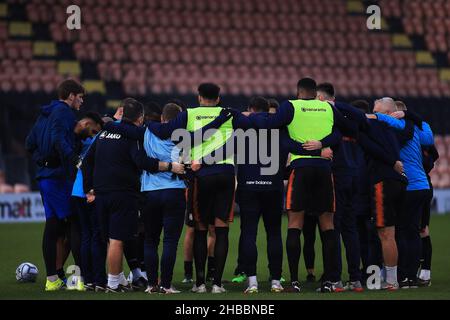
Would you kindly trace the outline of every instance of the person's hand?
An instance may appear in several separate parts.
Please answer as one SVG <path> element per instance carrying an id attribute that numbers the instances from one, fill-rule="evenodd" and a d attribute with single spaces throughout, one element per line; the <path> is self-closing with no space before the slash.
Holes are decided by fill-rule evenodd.
<path id="1" fill-rule="evenodd" d="M 369 119 L 373 119 L 377 120 L 377 116 L 374 114 L 366 114 L 366 117 Z"/>
<path id="2" fill-rule="evenodd" d="M 389 115 L 397 119 L 401 119 L 405 117 L 405 112 L 403 111 L 397 111 L 392 113 Z"/>
<path id="3" fill-rule="evenodd" d="M 321 157 L 327 159 L 332 160 L 333 158 L 333 152 L 331 148 L 324 148 L 326 149 L 322 149 L 321 153 Z"/>
<path id="4" fill-rule="evenodd" d="M 404 173 L 404 169 L 403 164 L 401 161 L 396 161 L 394 165 L 394 170 L 400 174 L 403 174 Z"/>
<path id="5" fill-rule="evenodd" d="M 116 111 L 115 115 L 114 113 L 114 118 L 120 120 L 121 120 L 123 116 L 123 112 L 124 108 L 123 107 L 119 107 Z"/>
<path id="6" fill-rule="evenodd" d="M 195 172 L 199 170 L 200 170 L 201 166 L 201 164 L 200 163 L 196 161 L 192 161 L 191 166 L 192 171 Z"/>
<path id="7" fill-rule="evenodd" d="M 222 108 L 221 113 L 220 111 L 220 116 L 225 117 L 227 119 L 228 119 L 236 115 L 237 115 L 238 111 L 231 108 Z"/>
<path id="8" fill-rule="evenodd" d="M 185 171 L 184 164 L 183 164 L 176 162 L 172 162 L 172 168 L 171 172 L 172 172 L 176 174 L 181 174 L 179 175 L 185 174 Z"/>
<path id="9" fill-rule="evenodd" d="M 322 143 L 319 141 L 313 140 L 305 142 L 303 145 L 302 145 L 305 150 L 311 151 L 318 150 L 322 149 Z"/>
<path id="10" fill-rule="evenodd" d="M 247 116 L 248 116 L 252 113 L 248 111 L 244 111 L 246 112 L 242 112 L 242 115 Z"/>
<path id="11" fill-rule="evenodd" d="M 90 190 L 86 195 L 87 201 L 87 203 L 91 203 L 95 201 L 95 195 L 94 190 Z"/>

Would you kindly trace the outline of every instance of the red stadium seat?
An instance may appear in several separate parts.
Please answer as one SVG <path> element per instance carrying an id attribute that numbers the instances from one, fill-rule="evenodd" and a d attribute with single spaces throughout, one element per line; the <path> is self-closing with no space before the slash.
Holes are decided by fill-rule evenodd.
<path id="1" fill-rule="evenodd" d="M 394 50 L 391 43 L 391 35 L 386 32 L 367 32 L 365 16 L 348 14 L 345 2 L 319 0 L 313 7 L 305 0 L 285 0 L 282 5 L 272 1 L 230 1 L 134 0 L 126 2 L 118 0 L 84 0 L 80 2 L 83 6 L 82 31 L 72 32 L 60 27 L 65 21 L 66 16 L 63 5 L 55 0 L 42 1 L 32 0 L 25 6 L 29 21 L 40 23 L 48 23 L 52 40 L 58 42 L 72 42 L 76 58 L 82 61 L 97 61 L 100 78 L 120 80 L 120 73 L 133 69 L 138 70 L 137 64 L 146 63 L 146 70 L 152 70 L 155 65 L 183 66 L 183 70 L 193 67 L 224 65 L 268 66 L 281 68 L 272 74 L 289 74 L 297 79 L 300 68 L 310 71 L 313 76 L 331 78 L 345 95 L 361 93 L 367 94 L 418 95 L 440 96 L 449 95 L 450 85 L 439 80 L 435 68 L 433 75 L 417 71 L 415 52 Z M 385 17 L 400 18 L 407 35 L 424 35 L 428 50 L 435 52 L 448 52 L 450 43 L 447 35 L 450 30 L 450 3 L 446 1 L 413 1 L 385 0 L 380 2 Z M 0 59 L 33 60 L 31 43 L 26 47 L 10 47 L 3 44 L 9 43 L 6 23 L 0 22 Z M 173 82 L 158 88 L 165 92 L 173 88 L 182 92 L 191 91 L 193 83 L 188 73 L 178 77 L 157 75 Z M 285 90 L 284 80 L 270 80 L 260 82 L 257 87 L 279 93 Z M 248 92 L 253 87 L 247 85 L 249 78 L 243 76 L 236 67 L 237 75 L 224 73 L 217 77 L 244 83 L 242 91 Z M 126 87 L 136 93 L 143 92 L 142 83 L 128 81 Z M 251 71 L 252 75 L 265 79 L 267 72 Z M 410 79 L 419 77 L 423 79 L 411 83 Z M 291 74 L 290 68 L 298 71 Z M 281 81 L 283 87 L 275 85 Z M 236 90 L 232 85 L 228 90 Z M 107 69 L 103 63 L 109 64 Z"/>

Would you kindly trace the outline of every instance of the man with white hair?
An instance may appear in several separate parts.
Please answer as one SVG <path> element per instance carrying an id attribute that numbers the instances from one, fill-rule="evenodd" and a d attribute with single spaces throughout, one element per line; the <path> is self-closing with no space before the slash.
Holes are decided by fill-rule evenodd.
<path id="1" fill-rule="evenodd" d="M 402 147 L 400 151 L 400 158 L 403 163 L 405 173 L 408 179 L 408 185 L 402 212 L 398 220 L 398 227 L 396 231 L 396 237 L 399 254 L 399 269 L 398 275 L 400 287 L 405 288 L 415 288 L 418 286 L 417 277 L 417 272 L 419 267 L 421 250 L 420 227 L 420 220 L 423 209 L 426 204 L 430 187 L 422 164 L 422 151 L 421 146 L 429 146 L 434 144 L 433 134 L 428 124 L 423 122 L 413 126 L 412 137 L 401 139 Z M 386 97 L 375 101 L 374 107 L 375 117 L 380 121 L 385 123 L 399 131 L 403 131 L 407 125 L 407 121 L 404 119 L 397 119 L 393 116 L 398 116 L 395 102 L 391 97 Z M 410 115 L 406 112 L 406 118 Z"/>
<path id="2" fill-rule="evenodd" d="M 428 193 L 428 199 L 424 207 L 421 218 L 421 232 L 420 234 L 422 242 L 422 250 L 420 270 L 418 281 L 419 286 L 431 286 L 431 269 L 432 247 L 430 235 L 429 231 L 430 213 L 431 202 L 433 198 L 433 187 L 429 173 L 433 168 L 435 163 L 439 157 L 439 153 L 434 145 L 431 146 L 422 146 L 422 153 L 424 170 L 427 175 L 428 182 L 430 186 L 430 189 Z M 408 111 L 404 102 L 400 101 L 396 101 L 397 111 L 393 116 L 403 118 L 405 114 L 404 111 Z"/>

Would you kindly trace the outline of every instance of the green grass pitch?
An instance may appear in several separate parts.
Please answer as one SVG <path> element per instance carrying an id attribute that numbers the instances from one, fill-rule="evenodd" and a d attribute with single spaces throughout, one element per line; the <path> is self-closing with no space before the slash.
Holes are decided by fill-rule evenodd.
<path id="1" fill-rule="evenodd" d="M 41 241 L 43 229 L 43 224 L 0 224 L 0 299 L 141 299 L 161 300 L 184 299 L 218 299 L 251 300 L 258 299 L 285 300 L 298 299 L 302 300 L 311 299 L 360 299 L 364 300 L 381 299 L 450 299 L 450 253 L 449 249 L 450 239 L 450 215 L 441 216 L 433 215 L 431 221 L 431 229 L 433 248 L 432 286 L 428 288 L 401 290 L 396 292 L 366 291 L 362 293 L 346 293 L 320 294 L 315 292 L 316 285 L 304 285 L 304 290 L 301 294 L 284 293 L 276 294 L 270 293 L 270 287 L 267 280 L 268 276 L 264 229 L 261 221 L 258 239 L 259 256 L 258 261 L 258 277 L 260 285 L 260 293 L 252 295 L 244 295 L 245 284 L 224 283 L 228 293 L 219 295 L 206 294 L 198 295 L 188 292 L 192 285 L 184 285 L 180 282 L 183 278 L 183 267 L 182 240 L 180 242 L 174 275 L 174 286 L 183 292 L 177 295 L 148 295 L 141 292 L 136 292 L 120 294 L 107 294 L 101 293 L 64 291 L 47 293 L 43 291 L 45 278 L 45 270 L 41 250 Z M 231 280 L 236 263 L 239 232 L 239 218 L 230 227 L 230 247 L 224 276 L 224 280 Z M 21 263 L 26 261 L 36 264 L 39 270 L 39 275 L 36 283 L 18 283 L 15 278 L 15 269 Z M 316 274 L 320 276 L 322 269 L 321 260 L 320 239 L 316 243 Z M 286 255 L 284 252 L 283 275 L 288 279 L 288 272 Z M 305 277 L 305 270 L 302 258 L 300 268 L 300 275 L 302 281 Z M 287 219 L 283 218 L 283 230 L 287 229 Z M 347 279 L 347 275 L 344 271 L 343 281 Z M 72 263 L 71 259 L 66 266 Z M 346 266 L 344 260 L 344 270 Z"/>

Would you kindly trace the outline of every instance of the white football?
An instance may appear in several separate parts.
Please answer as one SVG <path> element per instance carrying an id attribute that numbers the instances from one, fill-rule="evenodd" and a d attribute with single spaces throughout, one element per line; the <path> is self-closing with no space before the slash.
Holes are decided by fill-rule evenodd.
<path id="1" fill-rule="evenodd" d="M 38 274 L 38 268 L 33 264 L 28 262 L 24 262 L 19 265 L 16 270 L 16 277 L 17 281 L 22 282 L 35 282 Z"/>

